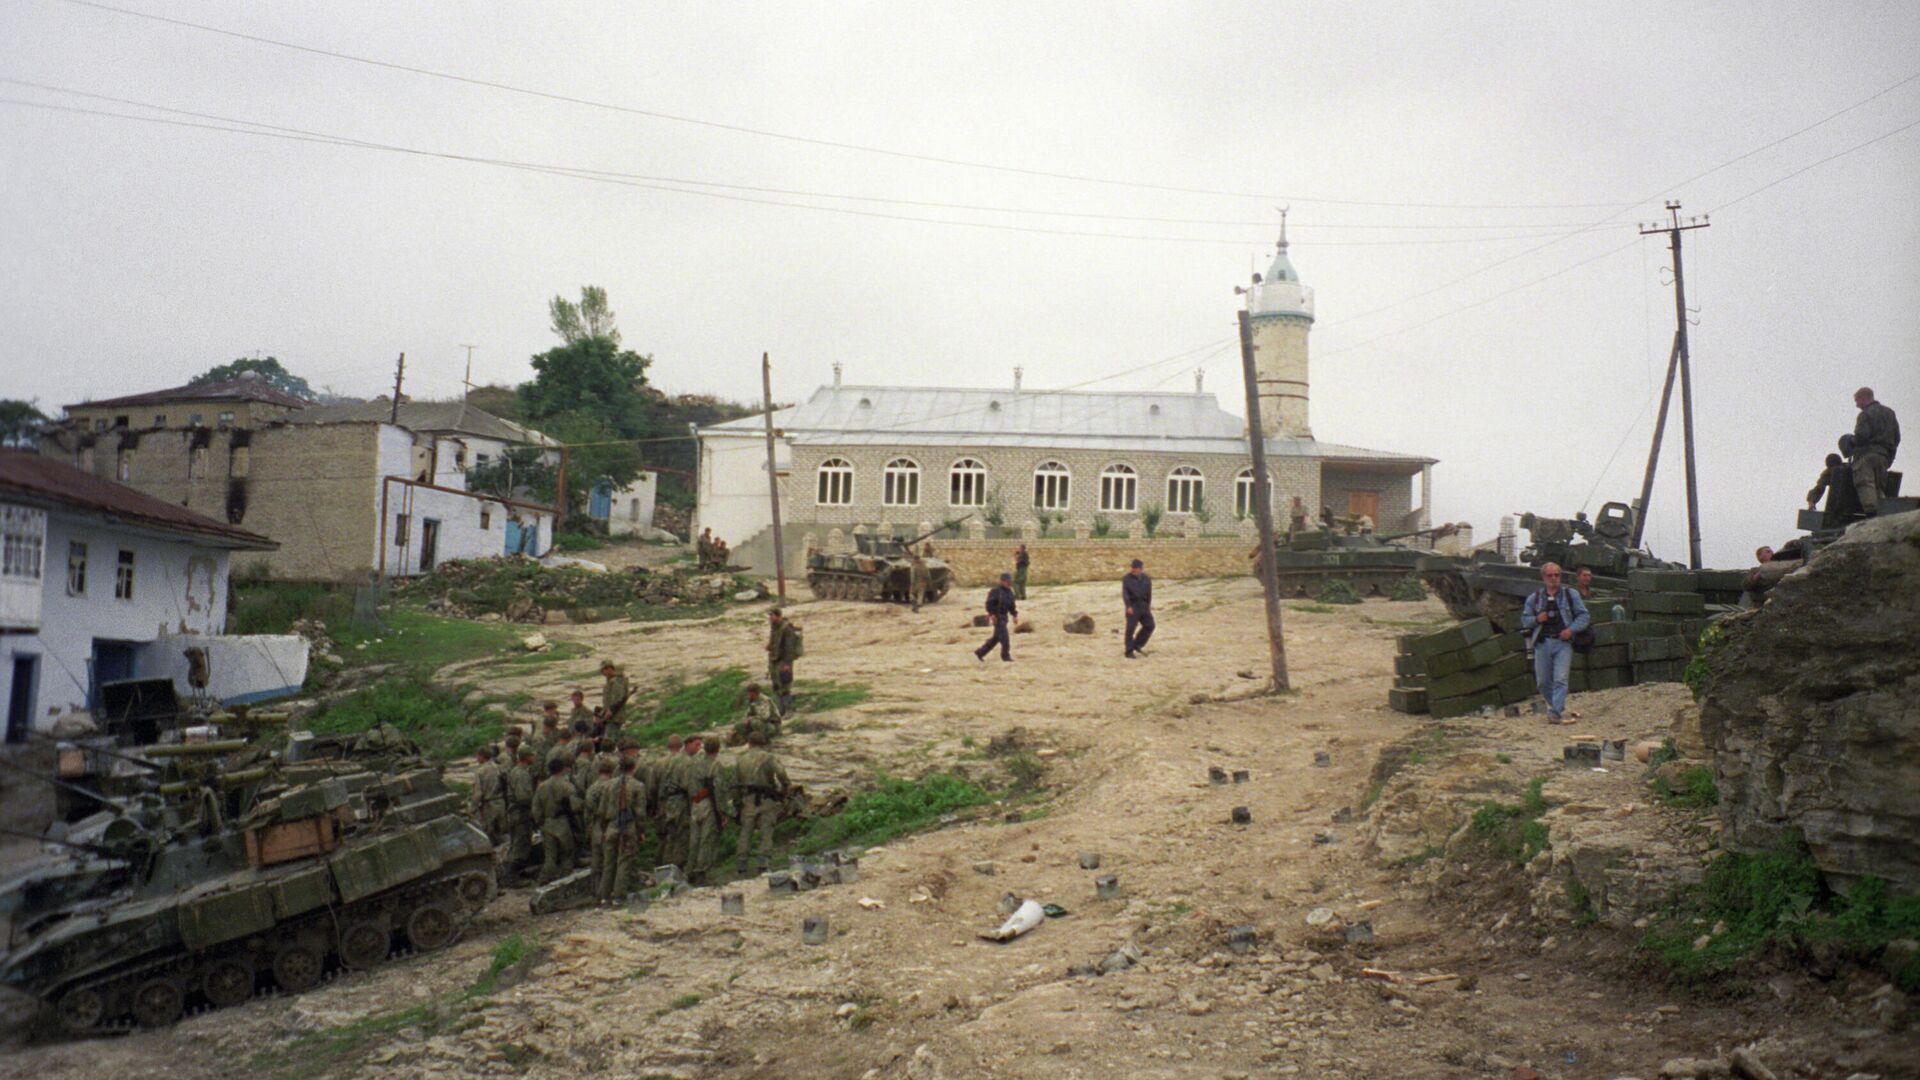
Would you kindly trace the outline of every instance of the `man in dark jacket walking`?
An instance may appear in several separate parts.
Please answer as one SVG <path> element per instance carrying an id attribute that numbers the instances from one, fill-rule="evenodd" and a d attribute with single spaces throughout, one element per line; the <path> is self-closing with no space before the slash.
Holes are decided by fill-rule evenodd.
<path id="1" fill-rule="evenodd" d="M 986 654 L 998 644 L 1002 661 L 1010 661 L 1009 623 L 1017 616 L 1016 600 L 1011 585 L 1011 574 L 1001 573 L 998 585 L 991 589 L 986 599 L 985 608 L 993 633 L 984 645 L 975 651 L 976 659 L 983 662 Z"/>
<path id="2" fill-rule="evenodd" d="M 1144 648 L 1154 631 L 1156 624 L 1151 610 L 1152 594 L 1151 578 L 1144 572 L 1142 560 L 1134 559 L 1122 582 L 1123 603 L 1125 608 L 1124 655 L 1128 660 L 1144 653 Z"/>

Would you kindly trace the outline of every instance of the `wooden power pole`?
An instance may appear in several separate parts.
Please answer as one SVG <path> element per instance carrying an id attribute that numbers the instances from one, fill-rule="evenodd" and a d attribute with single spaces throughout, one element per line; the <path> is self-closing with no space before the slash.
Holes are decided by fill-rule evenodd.
<path id="1" fill-rule="evenodd" d="M 1676 328 L 1654 433 L 1646 468 L 1632 536 L 1633 545 L 1639 547 L 1662 441 L 1672 389 L 1677 374 L 1681 389 L 1683 453 L 1689 536 L 1689 565 L 1696 570 L 1702 566 L 1702 542 L 1699 519 L 1689 352 L 1681 233 L 1710 226 L 1708 221 L 1696 216 L 1683 225 L 1678 215 L 1680 203 L 1669 200 L 1664 204 L 1670 215 L 1670 225 L 1641 227 L 1640 234 L 1668 233 L 1673 263 Z"/>
<path id="2" fill-rule="evenodd" d="M 763 383 L 763 402 L 765 410 L 765 431 L 773 548 L 778 602 L 783 605 L 787 602 L 784 554 L 776 457 L 776 448 L 770 378 L 770 356 L 763 351 L 762 367 Z"/>
<path id="3" fill-rule="evenodd" d="M 394 390 L 390 415 L 390 423 L 397 425 L 398 421 L 398 412 L 401 399 L 404 371 L 404 352 L 401 352 L 398 357 Z"/>
<path id="4" fill-rule="evenodd" d="M 1248 435 L 1252 469 L 1253 511 L 1257 523 L 1261 556 L 1258 561 L 1264 597 L 1269 641 L 1273 693 L 1290 690 L 1283 633 L 1283 620 L 1277 578 L 1276 555 L 1269 476 L 1266 460 L 1250 314 L 1243 308 L 1238 314 L 1240 344 L 1246 400 Z"/>

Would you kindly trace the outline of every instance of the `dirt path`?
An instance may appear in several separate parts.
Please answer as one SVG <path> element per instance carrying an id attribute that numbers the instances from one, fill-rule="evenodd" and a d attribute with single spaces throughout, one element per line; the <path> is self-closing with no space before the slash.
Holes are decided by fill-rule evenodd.
<path id="1" fill-rule="evenodd" d="M 717 889 L 701 889 L 637 912 L 583 911 L 534 920 L 519 893 L 498 900 L 463 942 L 439 956 L 406 959 L 293 999 L 265 999 L 154 1034 L 25 1048 L 8 1055 L 7 1070 L 47 1079 L 139 1071 L 154 1075 L 478 1074 L 776 1077 L 1493 1077 L 1530 1065 L 1546 1077 L 1654 1076 L 1663 1061 L 1765 1038 L 1816 1046 L 1834 1020 L 1826 1005 L 1783 1012 L 1774 1000 L 1701 1001 L 1626 971 L 1619 936 L 1499 938 L 1409 871 L 1386 864 L 1358 812 L 1381 750 L 1422 736 L 1423 724 L 1384 708 L 1395 635 L 1445 618 L 1437 604 L 1373 603 L 1328 614 L 1288 612 L 1294 695 L 1192 705 L 1193 695 L 1241 694 L 1266 659 L 1257 591 L 1250 581 L 1162 582 L 1161 630 L 1145 660 L 1124 660 L 1112 629 L 1115 585 L 1036 590 L 1025 610 L 1038 632 L 1014 637 L 1015 664 L 976 663 L 968 594 L 923 612 L 841 602 L 795 604 L 808 639 L 800 676 L 869 684 L 870 700 L 827 717 L 829 730 L 784 739 L 779 752 L 821 776 L 968 764 L 969 748 L 1017 726 L 1048 763 L 1052 800 L 1039 820 L 967 824 L 922 835 L 867 853 L 857 882 L 783 898 L 745 881 L 746 915 L 721 917 Z M 559 626 L 548 633 L 621 660 L 639 679 L 759 664 L 763 616 L 745 610 L 698 626 Z M 349 1044 L 313 1038 L 454 996 L 481 974 L 494 943 L 510 932 L 536 937 L 542 950 L 523 981 L 461 1006 L 445 1022 L 401 1021 Z M 1458 742 L 1509 759 L 1508 791 L 1551 761 L 1560 740 L 1528 717 L 1457 729 Z M 1632 736 L 1656 731 L 1672 701 L 1640 690 L 1590 698 L 1593 722 Z M 981 941 L 1007 891 L 1063 906 L 1071 912 L 1004 946 Z M 1351 945 L 1306 924 L 1319 906 L 1370 920 L 1375 940 Z M 560 691 L 593 662 L 578 659 L 516 675 L 536 696 Z M 1076 854 L 1095 851 L 1121 885 L 1118 899 L 1099 900 Z M 1099 977 L 1073 973 L 1131 942 L 1139 964 Z M 807 915 L 830 920 L 826 946 L 803 946 L 798 928 Z M 1101 622 L 1092 638 L 1061 634 L 1061 621 L 1084 609 Z M 1253 926 L 1259 946 L 1243 957 L 1225 948 L 1230 927 Z M 1248 770 L 1248 784 L 1209 784 L 1208 767 Z M 1468 993 L 1457 980 L 1414 985 L 1421 973 L 1470 975 Z M 1395 986 L 1361 976 L 1367 966 L 1404 973 Z M 1229 823 L 1233 806 L 1249 808 L 1251 825 Z"/>

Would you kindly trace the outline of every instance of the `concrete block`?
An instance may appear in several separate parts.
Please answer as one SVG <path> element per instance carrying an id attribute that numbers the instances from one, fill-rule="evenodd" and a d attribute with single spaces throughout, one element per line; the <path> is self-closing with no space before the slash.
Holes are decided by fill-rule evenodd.
<path id="1" fill-rule="evenodd" d="M 1094 880 L 1097 898 L 1105 900 L 1117 899 L 1121 893 L 1117 875 L 1108 874 L 1097 876 Z"/>

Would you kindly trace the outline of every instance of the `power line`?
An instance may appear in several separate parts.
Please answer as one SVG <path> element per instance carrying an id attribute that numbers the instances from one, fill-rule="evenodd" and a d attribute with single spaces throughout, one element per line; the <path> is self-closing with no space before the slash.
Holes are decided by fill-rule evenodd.
<path id="1" fill-rule="evenodd" d="M 614 185 L 728 201 L 877 219 L 1027 234 L 1178 243 L 1247 246 L 1252 240 L 1210 237 L 1088 231 L 900 214 L 755 197 L 619 178 L 621 174 L 417 148 L 222 117 L 222 123 L 204 123 L 11 98 L 0 98 L 0 104 L 162 125 L 394 153 L 500 167 Z M 1552 233 L 1518 235 L 1394 240 L 1317 241 L 1315 246 L 1393 246 L 1476 243 L 1537 239 Z M 166 107 L 135 103 L 140 107 L 177 111 Z"/>
<path id="2" fill-rule="evenodd" d="M 747 126 L 560 93 L 327 49 L 87 0 L 65 0 L 77 6 L 358 64 L 547 100 L 765 138 L 942 165 L 1042 178 L 1187 194 L 1356 206 L 1432 209 L 1561 209 L 1626 208 L 1636 204 L 1605 203 L 1450 203 L 1340 199 L 1183 186 L 948 157 Z"/>
<path id="3" fill-rule="evenodd" d="M 1919 126 L 1920 118 L 1902 126 L 1835 153 L 1822 158 L 1713 208 L 1707 213 L 1716 213 L 1746 200 L 1811 170 Z"/>

